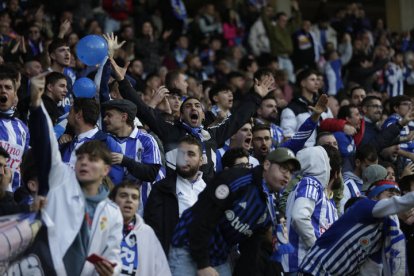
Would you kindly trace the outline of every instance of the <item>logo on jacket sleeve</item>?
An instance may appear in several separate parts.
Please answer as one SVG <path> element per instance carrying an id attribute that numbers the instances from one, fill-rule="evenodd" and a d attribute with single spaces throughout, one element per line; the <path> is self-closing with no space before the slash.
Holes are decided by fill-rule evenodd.
<path id="1" fill-rule="evenodd" d="M 230 192 L 228 185 L 222 184 L 216 188 L 215 193 L 216 198 L 220 199 L 224 199 L 227 198 Z"/>

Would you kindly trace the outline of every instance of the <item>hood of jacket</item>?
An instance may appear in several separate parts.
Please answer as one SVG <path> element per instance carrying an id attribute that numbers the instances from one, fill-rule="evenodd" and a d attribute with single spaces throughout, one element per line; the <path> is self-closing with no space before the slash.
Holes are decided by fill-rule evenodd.
<path id="1" fill-rule="evenodd" d="M 314 147 L 304 148 L 297 153 L 297 158 L 301 164 L 301 175 L 305 176 L 311 176 L 315 178 L 322 184 L 325 189 L 330 179 L 330 172 L 331 168 L 329 162 L 329 158 L 324 148 L 320 146 L 316 146 Z"/>

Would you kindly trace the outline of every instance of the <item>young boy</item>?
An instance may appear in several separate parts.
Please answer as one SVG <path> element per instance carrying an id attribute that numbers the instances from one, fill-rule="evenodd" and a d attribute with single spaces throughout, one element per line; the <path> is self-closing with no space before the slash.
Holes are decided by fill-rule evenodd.
<path id="1" fill-rule="evenodd" d="M 122 268 L 121 275 L 145 275 L 149 276 L 166 275 L 171 275 L 167 260 L 160 243 L 151 227 L 144 223 L 143 219 L 136 213 L 140 202 L 139 201 L 140 197 L 139 186 L 130 181 L 126 180 L 114 188 L 111 193 L 110 198 L 120 207 L 124 221 L 122 241 L 121 244 L 121 254 Z"/>

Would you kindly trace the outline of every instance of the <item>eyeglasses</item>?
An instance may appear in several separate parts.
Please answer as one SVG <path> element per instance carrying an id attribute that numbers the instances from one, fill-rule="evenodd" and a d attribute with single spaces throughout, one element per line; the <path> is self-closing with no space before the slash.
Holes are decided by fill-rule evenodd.
<path id="1" fill-rule="evenodd" d="M 283 164 L 273 163 L 276 164 L 279 166 L 280 173 L 281 171 L 284 175 L 284 173 L 287 173 L 290 172 L 288 173 L 293 174 L 294 170 L 295 172 L 294 168 L 293 168 L 286 164 Z"/>
<path id="2" fill-rule="evenodd" d="M 241 163 L 233 165 L 233 168 L 247 168 L 249 169 L 253 167 L 253 165 L 249 163 Z"/>
<path id="3" fill-rule="evenodd" d="M 400 105 L 411 106 L 412 106 L 412 103 L 410 102 L 403 102 L 401 103 L 400 104 Z"/>
<path id="4" fill-rule="evenodd" d="M 367 105 L 368 108 L 373 108 L 382 110 L 383 108 L 383 106 L 381 105 Z"/>

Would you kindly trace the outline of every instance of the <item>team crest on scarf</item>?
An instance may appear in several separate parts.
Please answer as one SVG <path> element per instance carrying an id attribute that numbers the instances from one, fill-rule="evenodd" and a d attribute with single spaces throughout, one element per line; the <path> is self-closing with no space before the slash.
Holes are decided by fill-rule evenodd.
<path id="1" fill-rule="evenodd" d="M 121 275 L 135 275 L 138 267 L 138 256 L 137 239 L 135 234 L 131 231 L 128 235 L 124 237 L 121 243 L 121 254 L 122 268 Z"/>

